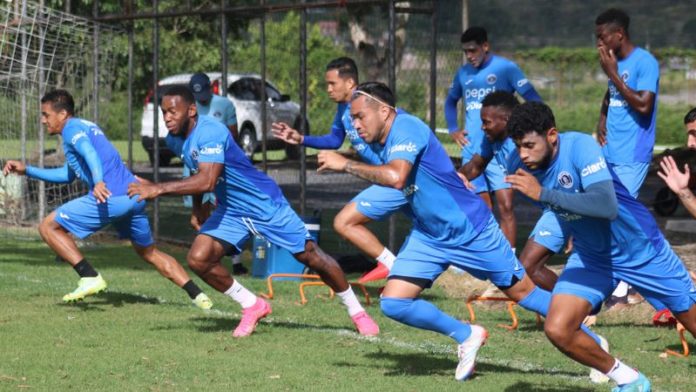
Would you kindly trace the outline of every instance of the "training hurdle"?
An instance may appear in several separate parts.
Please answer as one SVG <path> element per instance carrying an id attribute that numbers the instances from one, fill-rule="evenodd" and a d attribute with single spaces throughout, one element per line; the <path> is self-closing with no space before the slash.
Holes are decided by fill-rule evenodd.
<path id="1" fill-rule="evenodd" d="M 300 304 L 305 305 L 308 301 L 305 292 L 305 288 L 309 287 L 324 286 L 328 287 L 321 279 L 319 275 L 313 274 L 278 273 L 269 275 L 266 280 L 268 291 L 267 293 L 260 293 L 261 296 L 267 299 L 274 299 L 273 281 L 277 279 L 285 279 L 289 278 L 296 279 L 301 279 L 306 280 L 299 284 Z M 356 282 L 347 282 L 353 287 L 359 288 L 365 298 L 365 304 L 370 307 L 371 304 L 371 298 L 367 290 L 363 284 Z M 333 299 L 335 295 L 334 291 L 329 287 L 329 298 Z"/>
<path id="2" fill-rule="evenodd" d="M 513 307 L 518 304 L 514 301 L 506 297 L 493 297 L 473 295 L 467 298 L 466 304 L 469 314 L 471 323 L 475 323 L 476 317 L 473 306 L 473 302 L 493 301 L 498 302 L 506 302 L 508 311 L 512 320 L 512 325 L 497 324 L 497 326 L 511 331 L 518 329 L 519 321 Z M 540 315 L 536 313 L 536 322 L 537 326 L 541 326 L 543 323 Z"/>

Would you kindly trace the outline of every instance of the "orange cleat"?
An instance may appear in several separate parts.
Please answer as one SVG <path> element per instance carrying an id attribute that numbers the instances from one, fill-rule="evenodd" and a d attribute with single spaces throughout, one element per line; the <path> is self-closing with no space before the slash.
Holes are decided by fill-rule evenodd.
<path id="1" fill-rule="evenodd" d="M 378 262 L 376 267 L 370 271 L 361 276 L 358 282 L 363 284 L 369 282 L 373 281 L 386 279 L 389 274 L 390 270 L 382 263 Z"/>

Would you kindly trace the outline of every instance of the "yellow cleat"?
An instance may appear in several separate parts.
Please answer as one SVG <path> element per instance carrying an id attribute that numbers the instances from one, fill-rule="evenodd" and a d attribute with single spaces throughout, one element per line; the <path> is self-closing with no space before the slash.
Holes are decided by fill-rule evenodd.
<path id="1" fill-rule="evenodd" d="M 97 294 L 104 291 L 107 286 L 107 284 L 100 274 L 95 277 L 87 277 L 79 279 L 78 287 L 72 292 L 66 295 L 62 298 L 64 302 L 75 302 L 83 299 L 88 296 Z"/>
<path id="2" fill-rule="evenodd" d="M 212 308 L 213 304 L 209 297 L 204 293 L 200 293 L 192 301 L 195 306 L 203 310 L 208 310 Z"/>

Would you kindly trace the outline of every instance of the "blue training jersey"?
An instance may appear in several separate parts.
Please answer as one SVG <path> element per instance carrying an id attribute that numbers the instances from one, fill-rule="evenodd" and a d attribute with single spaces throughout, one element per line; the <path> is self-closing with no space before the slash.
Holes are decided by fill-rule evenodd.
<path id="1" fill-rule="evenodd" d="M 336 149 L 340 147 L 347 136 L 353 148 L 365 163 L 376 165 L 382 164 L 380 158 L 376 155 L 365 141 L 359 136 L 357 131 L 353 126 L 349 103 L 339 103 L 337 109 L 331 128 L 330 134 L 321 136 L 305 136 L 303 143 L 306 146 L 321 149 Z"/>
<path id="2" fill-rule="evenodd" d="M 205 115 L 213 117 L 225 125 L 229 126 L 236 125 L 237 123 L 236 109 L 231 101 L 225 97 L 220 96 L 213 94 L 208 105 L 203 105 L 198 102 L 196 102 L 197 111 L 199 115 Z"/>
<path id="3" fill-rule="evenodd" d="M 559 135 L 558 152 L 547 168 L 532 171 L 523 164 L 516 150 L 511 156 L 507 169 L 512 172 L 520 168 L 533 174 L 543 187 L 564 192 L 584 192 L 590 185 L 603 181 L 613 181 L 618 207 L 618 217 L 613 220 L 583 216 L 563 209 L 557 206 L 543 203 L 546 208 L 550 208 L 556 215 L 565 232 L 573 236 L 573 248 L 584 261 L 620 263 L 629 267 L 641 264 L 655 257 L 665 244 L 665 240 L 651 214 L 642 204 L 632 197 L 607 165 L 600 147 L 592 137 L 586 134 L 577 132 L 566 132 Z"/>
<path id="4" fill-rule="evenodd" d="M 609 162 L 617 164 L 628 163 L 651 162 L 654 143 L 659 83 L 659 63 L 651 54 L 642 48 L 636 47 L 628 56 L 618 62 L 618 73 L 629 88 L 635 91 L 649 91 L 655 94 L 654 105 L 650 115 L 642 115 L 633 109 L 621 95 L 611 80 L 608 81 L 609 101 L 606 126 L 607 130 L 607 143 L 603 148 L 604 154 Z"/>
<path id="5" fill-rule="evenodd" d="M 222 176 L 218 178 L 214 191 L 217 201 L 217 209 L 224 209 L 226 213 L 263 220 L 272 218 L 278 208 L 288 204 L 279 187 L 271 178 L 256 169 L 233 139 L 228 129 L 221 123 L 211 117 L 198 115 L 196 124 L 185 140 L 183 147 L 183 162 L 191 171 L 192 175 L 198 173 L 199 163 L 216 163 L 224 165 Z"/>
<path id="6" fill-rule="evenodd" d="M 501 141 L 490 141 L 485 135 L 481 144 L 481 148 L 479 155 L 486 160 L 489 161 L 493 160 L 501 169 L 503 173 L 507 174 L 507 164 L 512 153 L 516 151 L 516 147 L 510 136 Z"/>
<path id="7" fill-rule="evenodd" d="M 85 149 L 81 144 L 88 143 L 94 149 L 102 167 L 103 180 L 108 190 L 115 196 L 126 195 L 128 184 L 137 181 L 133 175 L 123 163 L 119 154 L 115 147 L 111 144 L 97 124 L 83 119 L 73 117 L 67 121 L 61 133 L 62 137 L 62 143 L 68 169 L 74 173 L 76 177 L 85 183 L 91 190 L 94 186 L 95 182 L 85 157 L 78 151 Z"/>
<path id="8" fill-rule="evenodd" d="M 466 112 L 464 128 L 468 133 L 469 144 L 465 148 L 472 154 L 477 154 L 480 150 L 481 143 L 485 137 L 480 116 L 483 98 L 491 92 L 498 91 L 518 92 L 521 96 L 531 90 L 532 86 L 519 67 L 513 61 L 492 54 L 489 58 L 479 69 L 470 64 L 466 64 L 460 68 L 455 76 L 448 93 L 449 97 L 457 101 L 463 97 Z M 457 124 L 448 124 L 450 132 L 456 130 Z"/>
<path id="9" fill-rule="evenodd" d="M 473 239 L 487 224 L 491 216 L 491 212 L 479 196 L 466 188 L 462 180 L 458 175 L 449 157 L 437 138 L 427 125 L 416 117 L 405 113 L 401 113 L 396 116 L 380 154 L 385 163 L 399 159 L 408 161 L 413 165 L 403 190 L 404 195 L 413 211 L 414 230 L 423 234 L 433 245 L 460 246 Z"/>

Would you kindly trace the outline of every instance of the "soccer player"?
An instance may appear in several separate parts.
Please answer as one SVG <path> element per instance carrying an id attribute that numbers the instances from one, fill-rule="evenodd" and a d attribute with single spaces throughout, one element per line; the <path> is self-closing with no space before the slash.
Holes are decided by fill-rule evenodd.
<path id="1" fill-rule="evenodd" d="M 574 360 L 603 372 L 618 384 L 618 391 L 650 390 L 650 383 L 645 376 L 602 350 L 599 345 L 577 330 L 585 317 L 600 306 L 605 297 L 611 293 L 618 281 L 622 280 L 634 286 L 651 304 L 664 303 L 691 334 L 696 333 L 696 289 L 685 267 L 663 236 L 649 211 L 628 192 L 606 161 L 598 144 L 588 135 L 576 132 L 558 133 L 553 114 L 548 106 L 537 102 L 527 102 L 514 109 L 508 122 L 508 130 L 517 147 L 516 152 L 509 158 L 507 181 L 518 191 L 552 209 L 563 227 L 574 239 L 574 252 L 557 282 L 545 324 L 546 335 L 553 344 Z"/>
<path id="2" fill-rule="evenodd" d="M 677 195 L 684 206 L 690 214 L 696 218 L 696 198 L 691 190 L 689 186 L 690 178 L 690 171 L 688 163 L 684 165 L 684 172 L 681 172 L 673 158 L 670 156 L 665 156 L 660 163 L 662 171 L 658 171 L 658 176 L 663 179 L 669 188 Z M 696 108 L 689 111 L 684 118 L 684 123 L 687 134 L 687 147 L 692 150 L 696 151 Z"/>
<path id="3" fill-rule="evenodd" d="M 608 88 L 602 103 L 597 130 L 598 140 L 603 149 L 607 162 L 631 195 L 637 198 L 641 187 L 646 177 L 651 160 L 655 137 L 655 130 L 659 81 L 659 62 L 647 51 L 634 45 L 630 40 L 629 31 L 630 18 L 624 11 L 612 8 L 605 11 L 596 18 L 595 27 L 600 64 L 608 79 Z M 608 301 L 609 306 L 628 303 L 628 285 L 621 283 Z"/>
<path id="4" fill-rule="evenodd" d="M 299 261 L 316 271 L 341 299 L 361 335 L 378 335 L 379 328 L 361 306 L 336 261 L 321 250 L 311 238 L 302 221 L 292 209 L 279 188 L 270 178 L 256 169 L 235 142 L 225 126 L 210 117 L 198 115 L 191 90 L 184 86 L 174 86 L 167 91 L 162 100 L 161 107 L 167 129 L 175 135 L 184 135 L 183 157 L 193 176 L 177 181 L 149 184 L 131 183 L 128 188 L 128 195 L 139 195 L 139 199 L 151 199 L 165 195 L 197 195 L 214 190 L 218 205 L 210 217 L 200 216 L 200 196 L 195 198 L 191 220 L 194 225 L 200 228 L 187 256 L 188 265 L 212 287 L 230 297 L 241 305 L 243 316 L 232 336 L 239 337 L 249 336 L 254 330 L 259 320 L 272 312 L 270 304 L 252 293 L 239 283 L 220 262 L 225 254 L 238 253 L 251 234 L 261 235 L 271 242 L 290 251 Z"/>
<path id="5" fill-rule="evenodd" d="M 338 234 L 352 243 L 367 255 L 377 260 L 377 267 L 360 278 L 361 283 L 386 278 L 396 257 L 365 225 L 371 221 L 383 219 L 406 206 L 407 202 L 400 192 L 391 188 L 374 185 L 361 192 L 346 205 L 334 218 L 334 228 Z M 351 95 L 358 84 L 358 70 L 354 61 L 347 57 L 341 57 L 331 61 L 326 67 L 325 78 L 329 98 L 338 104 L 337 111 L 329 134 L 321 136 L 304 136 L 284 123 L 276 123 L 272 124 L 274 136 L 290 144 L 300 144 L 318 149 L 339 149 L 347 136 L 352 146 L 363 161 L 373 164 L 380 163 L 380 159 L 359 136 L 352 124 L 350 113 L 350 101 Z"/>
<path id="6" fill-rule="evenodd" d="M 479 153 L 484 139 L 480 114 L 482 99 L 488 94 L 495 91 L 517 92 L 527 101 L 541 101 L 541 98 L 521 70 L 514 62 L 491 53 L 486 30 L 481 27 L 471 27 L 462 34 L 461 42 L 468 63 L 461 67 L 455 76 L 445 101 L 445 116 L 450 134 L 457 144 L 462 147 L 462 164 L 470 161 L 474 154 Z M 492 164 L 486 168 L 483 175 L 470 182 L 478 193 L 491 208 L 492 204 L 489 192 L 494 192 L 500 215 L 500 225 L 511 246 L 515 249 L 516 233 L 516 221 L 513 209 L 513 193 L 509 185 L 502 180 L 504 176 L 498 165 Z M 465 118 L 464 129 L 459 129 L 457 115 L 457 102 L 464 98 Z"/>
<path id="7" fill-rule="evenodd" d="M 472 156 L 471 160 L 461 166 L 459 172 L 469 180 L 476 178 L 490 165 L 498 165 L 501 172 L 505 173 L 508 157 L 515 149 L 514 142 L 508 136 L 506 127 L 511 112 L 519 103 L 517 99 L 512 93 L 504 91 L 497 91 L 489 94 L 482 100 L 481 117 L 482 126 L 485 136 L 482 142 L 480 151 Z M 552 255 L 561 251 L 565 242 L 565 236 L 555 216 L 551 210 L 545 208 L 541 217 L 530 234 L 530 237 L 524 247 L 519 258 L 533 282 L 538 286 L 551 292 L 557 280 L 557 275 L 544 265 Z"/>
<path id="8" fill-rule="evenodd" d="M 127 185 L 137 180 L 123 163 L 117 151 L 108 140 L 98 125 L 74 116 L 74 99 L 67 90 L 54 90 L 44 95 L 41 100 L 41 119 L 49 135 L 61 135 L 66 163 L 61 168 L 45 169 L 26 165 L 20 162 L 11 160 L 4 165 L 3 174 L 15 173 L 44 181 L 58 183 L 71 183 L 76 177 L 84 182 L 90 189 L 88 194 L 68 202 L 49 214 L 39 225 L 39 232 L 42 238 L 55 253 L 73 267 L 80 277 L 77 289 L 63 297 L 63 302 L 75 302 L 105 290 L 108 284 L 82 254 L 70 234 L 83 239 L 112 223 L 122 238 L 128 238 L 137 254 L 144 260 L 153 265 L 161 274 L 186 291 L 196 306 L 203 309 L 210 309 L 213 303 L 188 276 L 182 267 L 174 258 L 160 250 L 154 245 L 144 204 L 126 195 Z"/>
<path id="9" fill-rule="evenodd" d="M 483 327 L 462 322 L 446 314 L 429 302 L 418 297 L 423 290 L 431 286 L 435 279 L 452 264 L 480 279 L 489 279 L 509 297 L 527 309 L 546 315 L 551 293 L 538 288 L 528 278 L 483 200 L 465 186 L 441 144 L 426 124 L 414 116 L 396 111 L 394 96 L 387 86 L 381 83 L 367 82 L 358 86 L 352 97 L 351 112 L 354 127 L 365 141 L 372 144 L 385 164 L 372 165 L 351 160 L 333 151 L 322 151 L 319 155 L 319 171 L 329 170 L 346 172 L 375 183 L 402 191 L 412 210 L 414 227 L 398 255 L 381 298 L 381 309 L 385 315 L 397 321 L 417 328 L 434 331 L 453 338 L 458 344 L 459 363 L 455 373 L 456 380 L 465 380 L 472 375 L 477 352 L 487 339 L 487 332 Z"/>

